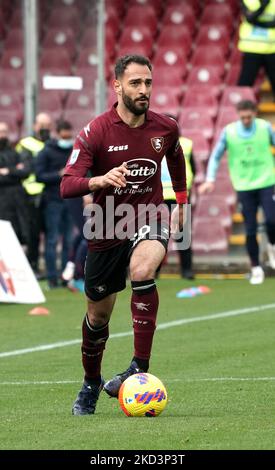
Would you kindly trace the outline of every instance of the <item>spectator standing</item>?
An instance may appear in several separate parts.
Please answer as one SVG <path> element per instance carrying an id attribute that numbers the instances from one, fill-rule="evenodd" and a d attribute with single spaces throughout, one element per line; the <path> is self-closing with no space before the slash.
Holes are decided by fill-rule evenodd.
<path id="1" fill-rule="evenodd" d="M 28 158 L 28 155 L 21 155 L 12 148 L 9 141 L 9 129 L 7 124 L 3 122 L 0 122 L 0 207 L 0 219 L 10 221 L 17 236 L 21 244 L 25 246 L 28 244 L 28 237 L 29 233 L 28 228 L 28 222 L 26 202 L 26 194 L 24 189 L 22 186 L 22 180 L 28 176 L 31 170 L 31 163 Z"/>
<path id="2" fill-rule="evenodd" d="M 73 136 L 72 125 L 66 121 L 59 121 L 56 128 L 57 138 L 48 140 L 43 149 L 37 156 L 36 173 L 37 181 L 43 183 L 45 187 L 43 194 L 43 211 L 46 233 L 45 252 L 47 275 L 48 284 L 49 288 L 53 288 L 58 287 L 58 280 L 59 276 L 56 263 L 56 254 L 59 235 L 62 235 L 62 271 L 64 270 L 69 256 L 70 243 L 72 234 L 72 222 L 70 212 L 68 206 L 65 201 L 61 199 L 59 187 L 66 163 L 73 147 Z"/>
<path id="3" fill-rule="evenodd" d="M 39 270 L 38 264 L 39 258 L 39 251 L 40 235 L 43 230 L 43 224 L 42 207 L 41 207 L 44 184 L 37 182 L 34 168 L 36 158 L 39 152 L 44 148 L 45 142 L 49 139 L 52 128 L 52 120 L 49 114 L 43 113 L 39 113 L 36 117 L 33 127 L 34 132 L 33 135 L 22 138 L 16 146 L 16 150 L 19 152 L 29 152 L 32 162 L 32 170 L 30 176 L 23 181 L 23 185 L 26 191 L 27 197 L 27 203 L 29 223 L 29 231 L 28 256 L 29 261 L 35 273 L 38 274 Z"/>

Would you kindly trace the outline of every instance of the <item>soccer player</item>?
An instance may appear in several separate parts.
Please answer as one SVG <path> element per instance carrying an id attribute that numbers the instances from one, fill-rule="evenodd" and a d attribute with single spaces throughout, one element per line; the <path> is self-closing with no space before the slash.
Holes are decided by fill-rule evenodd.
<path id="1" fill-rule="evenodd" d="M 237 192 L 242 208 L 246 232 L 246 245 L 251 264 L 251 271 L 250 284 L 261 284 L 264 280 L 264 272 L 259 261 L 259 249 L 257 239 L 257 212 L 259 205 L 263 208 L 265 215 L 268 240 L 268 253 L 270 265 L 275 270 L 275 199 L 274 186 L 275 182 L 274 159 L 271 149 L 271 145 L 275 145 L 275 137 L 271 125 L 263 119 L 256 118 L 257 105 L 250 100 L 243 100 L 237 106 L 240 120 L 226 126 L 221 135 L 210 157 L 207 170 L 206 181 L 199 187 L 199 193 L 210 193 L 214 190 L 216 175 L 220 161 L 227 148 L 229 169 L 233 187 Z"/>
<path id="2" fill-rule="evenodd" d="M 104 218 L 89 245 L 85 273 L 85 290 L 88 302 L 87 311 L 83 323 L 82 361 L 85 374 L 83 386 L 73 406 L 73 415 L 93 414 L 102 387 L 111 397 L 117 397 L 121 385 L 131 374 L 148 371 L 158 307 L 158 295 L 154 279 L 155 275 L 165 256 L 169 237 L 169 230 L 167 214 L 162 218 L 157 210 L 155 223 L 139 225 L 140 213 L 144 205 L 158 206 L 163 203 L 161 179 L 161 160 L 166 156 L 177 204 L 171 216 L 171 233 L 176 232 L 183 224 L 187 199 L 184 156 L 178 139 L 178 127 L 176 122 L 170 118 L 150 111 L 149 105 L 152 88 L 152 67 L 148 59 L 142 56 L 130 55 L 119 59 L 116 64 L 114 86 L 118 101 L 112 108 L 89 123 L 80 133 L 75 141 L 74 148 L 65 170 L 61 185 L 62 196 L 68 198 L 93 193 L 93 203 L 104 210 Z M 132 291 L 131 306 L 134 334 L 134 354 L 129 368 L 104 384 L 101 374 L 101 364 L 104 348 L 109 335 L 108 323 L 116 300 L 116 293 L 124 289 L 126 284 L 126 272 L 128 265 Z M 120 207 L 133 207 L 135 227 L 132 236 L 123 240 L 122 237 L 107 235 L 112 222 L 120 222 L 123 227 L 122 218 L 117 216 Z M 111 201 L 113 205 L 113 213 L 109 216 Z M 88 170 L 92 175 L 91 179 L 86 177 Z M 104 227 L 104 237 L 99 233 Z"/>

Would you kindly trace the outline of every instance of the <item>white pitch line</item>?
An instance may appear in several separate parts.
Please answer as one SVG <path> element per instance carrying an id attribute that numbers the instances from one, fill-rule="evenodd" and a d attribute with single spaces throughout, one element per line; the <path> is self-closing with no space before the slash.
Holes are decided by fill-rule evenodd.
<path id="1" fill-rule="evenodd" d="M 262 312 L 266 310 L 275 309 L 275 303 L 271 304 L 262 305 L 240 309 L 223 312 L 218 313 L 210 315 L 200 316 L 177 320 L 160 324 L 158 325 L 157 330 L 164 330 L 173 327 L 197 322 L 208 321 L 217 319 L 230 317 L 243 315 L 253 313 L 258 313 Z M 43 351 L 79 344 L 82 341 L 79 339 L 74 339 L 76 340 L 65 341 L 28 348 L 0 353 L 0 358 L 2 358 Z M 116 333 L 110 335 L 110 339 L 123 337 L 132 336 L 133 332 L 129 331 L 127 332 Z"/>
<path id="2" fill-rule="evenodd" d="M 190 382 L 190 383 L 195 382 L 229 382 L 233 381 L 240 382 L 245 381 L 256 382 L 271 381 L 275 381 L 275 377 L 211 377 L 209 378 L 177 378 L 173 379 L 165 378 L 165 383 L 177 382 L 181 382 L 185 383 Z M 12 386 L 16 385 L 20 386 L 29 385 L 59 385 L 74 384 L 78 384 L 81 382 L 78 380 L 60 380 L 58 381 L 10 381 L 0 382 L 0 386 Z"/>

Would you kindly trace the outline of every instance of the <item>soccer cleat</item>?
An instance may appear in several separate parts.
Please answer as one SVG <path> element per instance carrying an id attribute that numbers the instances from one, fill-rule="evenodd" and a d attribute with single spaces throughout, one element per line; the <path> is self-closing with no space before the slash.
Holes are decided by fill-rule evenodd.
<path id="1" fill-rule="evenodd" d="M 91 385 L 84 381 L 82 388 L 79 393 L 75 402 L 72 409 L 72 415 L 83 415 L 94 414 L 96 406 L 97 401 L 104 384 L 104 380 L 101 378 L 101 382 L 98 386 L 97 384 Z"/>
<path id="2" fill-rule="evenodd" d="M 256 267 L 252 267 L 251 271 L 250 284 L 254 285 L 261 284 L 264 282 L 265 276 L 264 272 L 261 266 L 254 266 Z"/>
<path id="3" fill-rule="evenodd" d="M 110 397 L 114 397 L 118 398 L 119 390 L 123 382 L 129 377 L 135 374 L 145 372 L 145 371 L 139 368 L 137 363 L 134 361 L 132 361 L 129 368 L 124 372 L 116 375 L 114 378 L 105 383 L 103 389 Z"/>
<path id="4" fill-rule="evenodd" d="M 267 251 L 269 262 L 270 267 L 273 269 L 275 269 L 275 245 L 268 243 L 267 246 Z"/>

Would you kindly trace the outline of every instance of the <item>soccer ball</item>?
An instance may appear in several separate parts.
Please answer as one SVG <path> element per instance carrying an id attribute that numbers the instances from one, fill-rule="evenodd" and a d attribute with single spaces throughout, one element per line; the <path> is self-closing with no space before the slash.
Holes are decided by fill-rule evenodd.
<path id="1" fill-rule="evenodd" d="M 158 378 L 151 374 L 147 373 L 138 373 L 127 378 L 120 388 L 119 393 L 119 402 L 122 410 L 127 416 L 136 417 L 156 417 L 163 411 L 167 403 L 167 392 L 162 382 Z"/>

